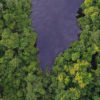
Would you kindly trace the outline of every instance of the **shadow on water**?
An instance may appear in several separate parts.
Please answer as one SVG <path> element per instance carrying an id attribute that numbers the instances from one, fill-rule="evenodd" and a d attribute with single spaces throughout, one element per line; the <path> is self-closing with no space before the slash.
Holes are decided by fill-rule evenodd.
<path id="1" fill-rule="evenodd" d="M 36 33 L 38 34 L 37 47 L 40 51 L 38 55 L 40 60 L 40 64 L 43 70 L 45 71 L 46 69 L 46 65 L 50 66 L 48 67 L 50 68 L 53 64 L 54 60 L 59 53 L 65 51 L 63 50 L 67 49 L 70 43 L 78 39 L 78 35 L 81 31 L 78 26 L 77 23 L 76 15 L 78 11 L 81 13 L 80 10 L 77 10 L 80 8 L 83 1 L 84 0 L 32 0 L 32 10 L 35 10 L 32 13 L 31 17 L 33 21 L 33 23 L 32 27 L 35 28 Z"/>

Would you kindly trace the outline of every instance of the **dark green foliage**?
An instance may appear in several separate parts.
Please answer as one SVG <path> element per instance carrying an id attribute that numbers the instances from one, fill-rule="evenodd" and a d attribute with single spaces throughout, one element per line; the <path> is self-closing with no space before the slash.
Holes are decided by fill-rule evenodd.
<path id="1" fill-rule="evenodd" d="M 79 41 L 76 41 L 71 44 L 70 43 L 70 48 L 64 51 L 64 53 L 61 53 L 56 59 L 53 67 L 52 68 L 52 74 L 51 76 L 56 79 L 54 80 L 52 80 L 52 84 L 57 83 L 55 87 L 54 86 L 55 90 L 51 93 L 56 97 L 51 100 L 100 100 L 100 5 L 100 0 L 85 0 L 83 4 L 82 5 L 82 12 L 84 16 L 78 18 L 79 25 L 82 30 L 82 34 L 81 32 Z M 78 15 L 76 16 L 81 16 L 79 15 Z M 54 87 L 50 88 L 53 89 L 53 88 Z"/>
<path id="2" fill-rule="evenodd" d="M 37 35 L 33 30 L 31 26 L 32 21 L 29 18 L 31 11 L 30 7 L 31 3 L 29 0 L 0 0 L 0 100 L 37 100 L 38 97 L 40 97 L 45 94 L 45 90 L 43 89 L 42 88 L 42 83 L 43 73 L 39 67 L 38 62 L 39 64 L 39 61 L 37 57 L 38 50 L 35 46 L 36 41 L 37 39 Z M 32 91 L 30 90 L 33 89 Z M 31 87 L 32 85 L 32 89 Z M 30 97 L 31 95 L 31 99 Z"/>
<path id="3" fill-rule="evenodd" d="M 32 21 L 28 18 L 31 12 L 30 8 L 31 4 L 30 0 L 0 0 L 0 100 L 100 100 L 100 0 L 85 0 L 83 4 L 82 5 L 82 13 L 81 11 L 82 17 L 81 15 L 77 15 L 78 17 L 78 21 L 79 25 L 82 30 L 82 33 L 80 34 L 79 41 L 76 41 L 70 44 L 70 48 L 59 54 L 56 58 L 53 66 L 51 72 L 47 69 L 47 73 L 45 75 L 42 71 L 38 63 L 39 63 L 39 59 L 37 57 L 38 50 L 35 46 L 36 41 L 37 39 L 37 35 L 34 31 L 31 26 Z"/>

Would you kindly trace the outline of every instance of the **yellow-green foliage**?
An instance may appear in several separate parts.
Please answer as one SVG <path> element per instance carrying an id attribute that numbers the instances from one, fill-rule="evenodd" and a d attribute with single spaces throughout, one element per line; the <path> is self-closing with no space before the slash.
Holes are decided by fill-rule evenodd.
<path id="1" fill-rule="evenodd" d="M 36 34 L 33 30 L 31 26 L 32 22 L 29 18 L 29 16 L 31 12 L 31 4 L 30 0 L 0 0 L 0 100 L 100 100 L 100 45 L 100 0 L 84 0 L 84 2 L 82 5 L 82 10 L 81 14 L 83 15 L 77 14 L 81 17 L 78 18 L 79 27 L 82 29 L 82 33 L 80 35 L 80 40 L 76 41 L 71 44 L 69 49 L 65 50 L 63 53 L 59 54 L 57 58 L 56 58 L 50 74 L 46 73 L 47 74 L 43 74 L 41 68 L 40 70 L 39 65 L 38 66 L 39 61 L 37 57 L 38 50 L 35 46 L 35 44 L 37 39 L 37 35 Z"/>
<path id="2" fill-rule="evenodd" d="M 42 81 L 43 77 L 44 77 L 42 72 L 38 65 L 39 61 L 37 57 L 38 50 L 35 46 L 36 40 L 37 40 L 37 36 L 35 32 L 33 30 L 31 26 L 32 21 L 29 18 L 29 16 L 31 12 L 31 4 L 30 0 L 0 0 L 0 100 L 37 100 L 42 95 L 44 95 L 45 91 L 45 90 L 41 81 Z"/>
<path id="3" fill-rule="evenodd" d="M 55 98 L 54 96 L 54 100 L 99 100 L 100 98 L 99 94 L 100 92 L 100 0 L 85 0 L 83 4 L 82 5 L 82 15 L 79 19 L 78 17 L 79 26 L 81 27 L 82 31 L 81 35 L 80 36 L 80 40 L 72 43 L 70 46 L 71 48 L 64 51 L 64 53 L 61 53 L 56 59 L 53 68 L 52 67 L 53 72 L 54 76 L 53 74 L 52 77 L 59 77 L 55 80 L 51 82 L 53 83 L 55 81 L 57 82 L 57 85 L 55 91 L 53 91 Z"/>

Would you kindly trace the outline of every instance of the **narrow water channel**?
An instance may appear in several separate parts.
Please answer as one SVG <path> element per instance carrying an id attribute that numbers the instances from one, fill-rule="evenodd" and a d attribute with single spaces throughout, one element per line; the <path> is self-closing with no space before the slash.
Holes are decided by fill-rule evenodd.
<path id="1" fill-rule="evenodd" d="M 37 49 L 38 47 L 40 51 L 38 55 L 40 60 L 40 64 L 43 70 L 45 70 L 46 64 L 50 67 L 52 66 L 54 60 L 59 53 L 65 51 L 63 50 L 67 49 L 70 43 L 78 39 L 78 35 L 80 32 L 80 30 L 77 24 L 77 22 L 76 15 L 78 10 L 81 6 L 81 2 L 82 4 L 83 0 L 32 0 L 32 11 L 33 9 L 32 16 L 33 24 L 32 26 L 35 30 L 38 35 L 37 45 Z"/>

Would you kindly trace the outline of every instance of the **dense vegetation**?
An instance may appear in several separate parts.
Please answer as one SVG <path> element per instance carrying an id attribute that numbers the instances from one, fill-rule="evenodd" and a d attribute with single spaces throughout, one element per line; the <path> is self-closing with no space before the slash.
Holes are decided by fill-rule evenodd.
<path id="1" fill-rule="evenodd" d="M 0 100 L 100 100 L 100 0 L 85 0 L 83 4 L 82 5 L 82 10 L 77 16 L 79 25 L 82 30 L 82 33 L 80 34 L 79 41 L 76 41 L 71 44 L 70 43 L 70 48 L 66 50 L 58 56 L 55 60 L 54 64 L 50 73 L 43 74 L 43 73 L 39 65 L 39 60 L 37 57 L 38 50 L 35 46 L 36 40 L 37 40 L 37 36 L 31 26 L 32 22 L 29 18 L 30 13 L 32 12 L 30 8 L 31 4 L 30 0 L 0 0 Z"/>
<path id="2" fill-rule="evenodd" d="M 43 74 L 38 64 L 39 61 L 37 57 L 38 50 L 35 46 L 37 35 L 33 30 L 31 26 L 32 21 L 29 18 L 31 11 L 30 7 L 31 3 L 29 0 L 0 0 L 0 100 L 25 100 L 25 97 L 27 100 L 35 100 L 33 99 L 32 99 L 37 91 L 41 91 L 40 92 L 41 95 L 42 87 L 41 89 L 42 85 L 41 80 L 42 80 Z M 36 91 L 33 87 L 37 87 L 37 89 Z M 37 82 L 39 82 L 38 86 L 37 86 Z M 33 91 L 33 95 L 32 93 Z"/>
<path id="3" fill-rule="evenodd" d="M 71 47 L 63 52 L 65 53 L 61 53 L 56 59 L 53 67 L 52 68 L 52 82 L 51 87 L 54 83 L 58 85 L 53 89 L 54 98 L 52 99 L 57 100 L 100 100 L 100 0 L 85 0 L 83 4 L 82 5 L 82 10 L 81 14 L 77 15 L 80 28 L 82 29 L 82 32 L 80 36 L 80 40 L 78 41 L 73 42 L 70 46 Z"/>

